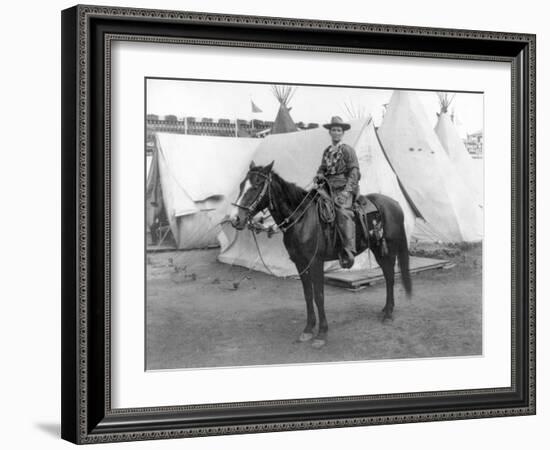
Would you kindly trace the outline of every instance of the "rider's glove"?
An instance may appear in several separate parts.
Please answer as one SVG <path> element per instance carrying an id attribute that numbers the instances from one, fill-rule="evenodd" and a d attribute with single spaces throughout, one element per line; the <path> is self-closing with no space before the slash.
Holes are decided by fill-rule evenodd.
<path id="1" fill-rule="evenodd" d="M 344 205 L 347 201 L 349 197 L 350 193 L 346 191 L 343 191 L 336 195 L 335 202 L 339 205 Z"/>
<path id="2" fill-rule="evenodd" d="M 325 179 L 325 176 L 321 174 L 318 173 L 314 178 L 313 181 L 315 185 L 319 185 L 322 184 Z"/>

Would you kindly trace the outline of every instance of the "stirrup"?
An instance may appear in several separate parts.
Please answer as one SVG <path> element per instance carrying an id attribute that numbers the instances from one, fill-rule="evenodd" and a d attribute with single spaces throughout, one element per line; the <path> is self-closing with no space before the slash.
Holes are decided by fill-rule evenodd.
<path id="1" fill-rule="evenodd" d="M 342 249 L 339 256 L 339 261 L 342 268 L 346 269 L 350 269 L 354 264 L 354 256 L 352 252 L 346 249 Z"/>

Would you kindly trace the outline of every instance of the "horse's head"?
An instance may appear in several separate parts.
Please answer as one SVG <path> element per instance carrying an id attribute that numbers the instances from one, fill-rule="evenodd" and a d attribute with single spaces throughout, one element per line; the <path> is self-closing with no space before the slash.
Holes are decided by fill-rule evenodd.
<path id="1" fill-rule="evenodd" d="M 240 184 L 240 188 L 238 198 L 234 205 L 235 206 L 230 217 L 231 223 L 237 230 L 242 230 L 250 219 L 261 211 L 267 208 L 270 202 L 270 195 L 269 191 L 272 178 L 272 169 L 274 162 L 266 166 L 256 166 L 252 160 L 248 173 Z"/>

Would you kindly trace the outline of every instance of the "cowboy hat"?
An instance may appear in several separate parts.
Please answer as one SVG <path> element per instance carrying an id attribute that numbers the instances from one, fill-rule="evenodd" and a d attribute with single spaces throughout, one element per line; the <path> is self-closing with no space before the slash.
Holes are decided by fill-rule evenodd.
<path id="1" fill-rule="evenodd" d="M 331 128 L 336 126 L 341 128 L 345 131 L 351 128 L 350 124 L 344 122 L 342 118 L 338 116 L 333 116 L 331 119 L 330 123 L 326 124 L 323 125 L 323 127 L 330 130 Z"/>

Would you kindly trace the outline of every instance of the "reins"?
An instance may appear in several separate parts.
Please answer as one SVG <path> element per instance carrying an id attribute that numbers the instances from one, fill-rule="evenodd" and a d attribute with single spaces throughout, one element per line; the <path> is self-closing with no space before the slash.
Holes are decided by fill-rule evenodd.
<path id="1" fill-rule="evenodd" d="M 262 228 L 258 228 L 252 221 L 252 214 L 257 206 L 262 200 L 267 192 L 269 200 L 269 209 L 272 210 L 274 208 L 271 188 L 272 176 L 272 171 L 267 175 L 259 171 L 251 171 L 265 179 L 261 190 L 251 204 L 247 207 L 236 204 L 234 206 L 247 210 L 247 223 L 253 237 L 258 254 L 262 263 L 266 269 L 271 275 L 276 276 L 267 265 L 264 259 L 256 236 L 256 232 L 263 231 L 267 231 L 270 236 L 275 233 L 287 231 L 299 222 L 320 194 L 316 191 L 312 197 L 308 192 L 293 211 L 284 219 L 279 224 L 275 223 L 266 230 Z M 318 253 L 319 243 L 319 234 L 317 233 L 316 245 L 314 253 L 307 266 L 297 274 L 300 276 L 309 270 Z M 305 207 L 301 209 L 302 206 L 309 197 L 309 202 Z"/>
<path id="2" fill-rule="evenodd" d="M 301 219 L 305 213 L 314 202 L 320 194 L 316 192 L 310 198 L 310 193 L 308 192 L 293 211 L 284 219 L 278 224 L 273 224 L 278 230 L 272 230 L 271 234 L 281 231 L 286 231 L 296 224 Z M 269 202 L 269 209 L 273 210 L 273 201 L 271 188 L 272 172 L 266 175 L 259 171 L 250 171 L 249 174 L 253 173 L 265 179 L 261 190 L 252 203 L 248 206 L 244 206 L 234 203 L 231 204 L 248 212 L 247 222 L 251 225 L 251 217 L 254 210 L 264 197 L 267 191 Z M 309 198 L 310 200 L 306 207 L 300 211 L 300 209 L 304 203 Z M 299 216 L 294 219 L 293 216 L 299 212 Z"/>
<path id="3" fill-rule="evenodd" d="M 264 260 L 257 239 L 256 234 L 251 230 L 252 235 L 255 243 L 255 245 L 261 261 L 264 266 L 271 275 L 276 276 L 267 265 Z M 300 276 L 307 272 L 310 268 L 317 255 L 319 244 L 319 233 L 317 233 L 316 244 L 315 250 L 313 255 L 308 264 L 303 270 L 298 273 L 298 276 Z M 288 276 L 284 276 L 281 278 L 289 278 Z"/>

